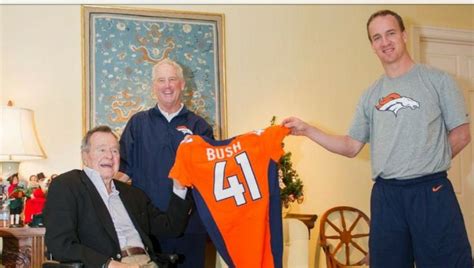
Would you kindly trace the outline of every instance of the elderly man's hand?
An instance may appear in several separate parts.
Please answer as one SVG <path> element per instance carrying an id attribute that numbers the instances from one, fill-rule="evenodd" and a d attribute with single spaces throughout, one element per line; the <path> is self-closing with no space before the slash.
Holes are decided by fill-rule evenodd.
<path id="1" fill-rule="evenodd" d="M 175 179 L 173 179 L 173 185 L 176 189 L 180 190 L 184 190 L 185 188 L 180 182 Z"/>

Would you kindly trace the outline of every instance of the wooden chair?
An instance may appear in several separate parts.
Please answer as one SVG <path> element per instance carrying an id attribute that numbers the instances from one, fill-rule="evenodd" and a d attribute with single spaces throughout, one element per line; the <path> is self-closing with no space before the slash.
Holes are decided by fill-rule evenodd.
<path id="1" fill-rule="evenodd" d="M 368 251 L 368 243 L 370 224 L 370 219 L 361 211 L 353 207 L 339 206 L 330 209 L 323 214 L 320 221 L 320 243 L 325 253 L 328 268 L 338 268 L 343 267 L 368 265 L 369 254 Z"/>

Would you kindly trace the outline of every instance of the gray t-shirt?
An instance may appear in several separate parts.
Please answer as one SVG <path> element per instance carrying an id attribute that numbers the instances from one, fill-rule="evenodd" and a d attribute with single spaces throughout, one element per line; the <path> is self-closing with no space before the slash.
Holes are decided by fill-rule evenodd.
<path id="1" fill-rule="evenodd" d="M 371 145 L 372 175 L 374 179 L 379 176 L 385 178 L 408 179 L 447 170 L 450 166 L 451 156 L 451 148 L 447 138 L 447 133 L 454 128 L 468 122 L 468 115 L 466 111 L 462 93 L 451 76 L 444 72 L 424 65 L 415 64 L 410 71 L 400 77 L 390 78 L 384 75 L 378 80 L 361 96 L 349 134 L 352 138 Z"/>

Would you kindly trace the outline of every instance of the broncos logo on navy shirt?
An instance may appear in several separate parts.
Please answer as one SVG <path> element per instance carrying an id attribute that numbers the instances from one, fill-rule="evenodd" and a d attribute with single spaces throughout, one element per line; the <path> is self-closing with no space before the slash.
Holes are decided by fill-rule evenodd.
<path id="1" fill-rule="evenodd" d="M 177 129 L 175 130 L 177 130 L 183 133 L 184 136 L 189 135 L 193 135 L 193 132 L 185 126 L 179 126 L 175 128 Z"/>
<path id="2" fill-rule="evenodd" d="M 400 94 L 396 93 L 390 93 L 385 97 L 381 98 L 378 103 L 375 107 L 378 111 L 386 111 L 393 112 L 396 117 L 400 109 L 409 108 L 413 110 L 414 110 L 420 107 L 420 103 L 408 97 L 402 96 Z"/>

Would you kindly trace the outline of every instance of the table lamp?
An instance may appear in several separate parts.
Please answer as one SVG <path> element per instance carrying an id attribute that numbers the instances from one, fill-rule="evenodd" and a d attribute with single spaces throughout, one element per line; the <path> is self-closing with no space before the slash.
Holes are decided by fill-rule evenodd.
<path id="1" fill-rule="evenodd" d="M 21 161 L 28 160 L 41 159 L 46 157 L 38 138 L 34 118 L 34 112 L 29 109 L 14 107 L 11 101 L 9 101 L 7 106 L 0 106 L 0 176 L 5 180 L 11 175 L 18 172 L 19 165 Z"/>

